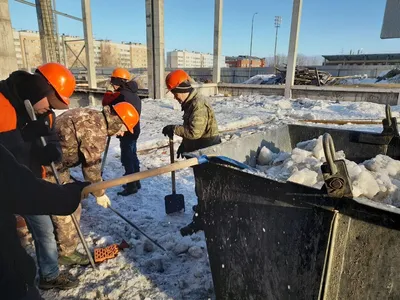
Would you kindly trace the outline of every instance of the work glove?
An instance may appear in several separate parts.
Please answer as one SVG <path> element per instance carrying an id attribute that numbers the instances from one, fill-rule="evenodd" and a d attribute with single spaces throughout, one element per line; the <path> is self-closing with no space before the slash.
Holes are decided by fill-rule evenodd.
<path id="1" fill-rule="evenodd" d="M 41 148 L 37 151 L 37 158 L 41 165 L 48 166 L 53 162 L 56 162 L 60 160 L 62 155 L 61 152 L 58 147 L 54 144 L 47 144 L 45 147 Z"/>
<path id="2" fill-rule="evenodd" d="M 107 207 L 111 206 L 111 202 L 109 198 L 106 194 L 102 195 L 104 196 L 96 197 L 96 200 L 97 204 L 105 208 L 109 208 Z"/>
<path id="3" fill-rule="evenodd" d="M 45 113 L 38 116 L 37 115 L 37 120 L 33 121 L 29 121 L 22 129 L 22 135 L 24 140 L 27 141 L 33 141 L 41 137 L 42 136 L 47 136 L 51 134 L 54 123 L 55 117 L 55 113 L 51 110 L 49 110 L 49 111 Z"/>
<path id="4" fill-rule="evenodd" d="M 165 126 L 162 130 L 162 134 L 163 132 L 164 136 L 168 136 L 171 140 L 172 138 L 173 140 L 174 132 L 176 125 L 169 125 Z"/>
<path id="5" fill-rule="evenodd" d="M 177 154 L 177 158 L 184 158 L 182 155 L 185 151 L 183 144 L 180 144 L 179 148 L 178 146 Z"/>

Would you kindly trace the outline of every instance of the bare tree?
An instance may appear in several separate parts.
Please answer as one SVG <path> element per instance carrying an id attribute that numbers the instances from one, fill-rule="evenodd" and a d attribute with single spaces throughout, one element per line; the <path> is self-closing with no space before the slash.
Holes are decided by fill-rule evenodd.
<path id="1" fill-rule="evenodd" d="M 299 53 L 297 56 L 297 60 L 296 64 L 299 66 L 313 66 L 322 65 L 323 60 L 321 56 L 309 56 Z M 283 54 L 277 54 L 277 65 L 278 67 L 287 64 L 287 55 Z M 274 56 L 271 56 L 266 58 L 269 66 L 274 66 Z"/>
<path id="2" fill-rule="evenodd" d="M 322 65 L 323 61 L 323 60 L 322 56 L 310 56 L 309 59 L 309 65 L 317 66 Z"/>
<path id="3" fill-rule="evenodd" d="M 307 56 L 304 55 L 299 53 L 297 56 L 297 66 L 306 66 L 308 64 L 308 60 Z"/>
<path id="4" fill-rule="evenodd" d="M 104 67 L 115 67 L 119 65 L 119 50 L 112 46 L 111 43 L 107 42 L 102 42 L 101 45 L 101 66 Z"/>

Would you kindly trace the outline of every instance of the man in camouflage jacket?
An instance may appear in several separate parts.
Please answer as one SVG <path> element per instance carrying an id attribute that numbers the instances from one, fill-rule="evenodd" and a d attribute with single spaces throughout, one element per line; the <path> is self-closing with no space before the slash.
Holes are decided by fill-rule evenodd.
<path id="1" fill-rule="evenodd" d="M 85 181 L 93 183 L 102 181 L 101 172 L 101 164 L 102 154 L 105 149 L 107 137 L 117 135 L 123 134 L 127 129 L 120 117 L 111 111 L 112 107 L 106 105 L 102 111 L 86 108 L 78 108 L 69 110 L 57 117 L 55 128 L 59 137 L 59 141 L 62 151 L 62 162 L 55 164 L 62 184 L 71 182 L 69 169 L 81 165 L 83 174 Z M 79 238 L 70 216 L 52 216 L 59 249 L 59 263 L 66 265 L 78 264 L 83 265 L 89 264 L 88 258 L 75 250 L 79 242 Z M 99 205 L 107 207 L 110 202 L 104 190 L 93 193 Z M 46 166 L 46 180 L 55 183 L 56 181 L 50 168 Z M 80 204 L 75 212 L 76 218 L 79 222 L 81 213 L 81 206 Z"/>
<path id="2" fill-rule="evenodd" d="M 184 112 L 183 119 L 183 125 L 168 125 L 163 128 L 162 133 L 172 139 L 174 134 L 183 137 L 182 142 L 177 152 L 179 158 L 185 152 L 191 152 L 217 144 L 222 143 L 219 136 L 218 127 L 214 112 L 211 106 L 205 98 L 195 89 L 191 86 L 190 77 L 182 70 L 176 70 L 167 75 L 166 81 L 167 88 L 173 93 L 174 97 L 181 105 Z M 183 236 L 195 233 L 203 228 L 202 209 L 198 204 L 193 208 L 196 212 L 191 223 L 180 230 Z M 198 195 L 197 188 L 195 185 L 196 195 Z"/>

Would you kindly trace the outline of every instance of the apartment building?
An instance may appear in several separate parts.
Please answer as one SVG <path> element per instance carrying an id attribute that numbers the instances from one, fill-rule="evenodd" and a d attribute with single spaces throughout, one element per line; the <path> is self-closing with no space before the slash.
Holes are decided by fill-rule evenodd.
<path id="1" fill-rule="evenodd" d="M 109 40 L 94 40 L 94 60 L 96 67 L 113 67 L 117 66 L 127 68 L 147 68 L 147 46 L 142 44 L 129 42 L 115 43 Z M 14 30 L 14 44 L 16 52 L 18 67 L 22 69 L 30 69 L 42 64 L 42 59 L 39 33 L 35 31 L 26 31 L 28 30 L 18 31 Z M 74 36 L 64 36 L 60 36 L 60 51 L 61 61 L 71 68 L 80 68 L 87 64 L 84 50 L 82 51 L 84 45 L 84 41 L 82 37 Z"/>
<path id="2" fill-rule="evenodd" d="M 241 56 L 233 57 L 228 57 L 226 58 L 226 62 L 229 67 L 244 68 L 249 68 L 250 66 L 250 60 L 251 62 L 251 66 L 254 67 L 265 67 L 266 65 L 266 59 L 253 56 L 252 55 L 251 60 L 249 56 L 243 55 L 239 55 Z"/>
<path id="3" fill-rule="evenodd" d="M 213 65 L 213 55 L 211 54 L 191 51 L 181 50 L 176 50 L 167 52 L 167 67 L 172 68 L 211 68 Z M 225 67 L 225 57 L 221 56 L 222 67 Z"/>

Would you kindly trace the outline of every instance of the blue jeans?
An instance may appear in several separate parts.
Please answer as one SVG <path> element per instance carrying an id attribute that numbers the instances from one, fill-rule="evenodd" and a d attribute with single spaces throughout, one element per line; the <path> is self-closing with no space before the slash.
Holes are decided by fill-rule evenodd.
<path id="1" fill-rule="evenodd" d="M 125 136 L 120 138 L 121 160 L 122 165 L 125 169 L 125 175 L 132 174 L 140 171 L 140 165 L 137 154 L 137 139 L 132 139 L 131 136 Z"/>
<path id="2" fill-rule="evenodd" d="M 36 255 L 39 267 L 39 273 L 40 277 L 47 281 L 55 278 L 59 275 L 58 258 L 58 253 L 57 246 L 54 234 L 54 230 L 52 222 L 50 216 L 46 215 L 25 215 L 24 217 L 27 223 L 29 231 L 30 231 L 33 237 L 35 245 Z"/>

